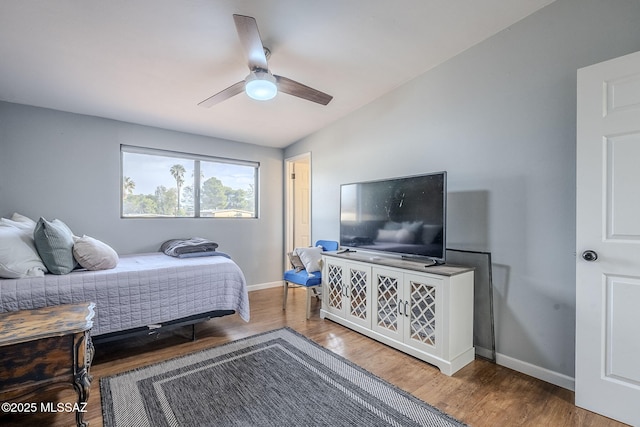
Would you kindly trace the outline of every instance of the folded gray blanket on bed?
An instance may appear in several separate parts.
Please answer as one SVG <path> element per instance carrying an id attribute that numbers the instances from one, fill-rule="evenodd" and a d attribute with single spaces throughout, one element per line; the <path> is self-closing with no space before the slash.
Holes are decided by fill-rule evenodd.
<path id="1" fill-rule="evenodd" d="M 172 239 L 164 242 L 160 247 L 160 251 L 165 253 L 167 255 L 177 257 L 184 257 L 202 255 L 213 255 L 218 245 L 218 244 L 210 240 L 197 237 L 187 239 Z M 222 253 L 216 253 L 217 256 L 219 254 L 224 256 Z"/>

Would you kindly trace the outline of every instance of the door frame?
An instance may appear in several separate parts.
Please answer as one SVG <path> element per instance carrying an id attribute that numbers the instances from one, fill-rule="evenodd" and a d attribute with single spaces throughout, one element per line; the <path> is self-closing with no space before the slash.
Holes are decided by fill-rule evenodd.
<path id="1" fill-rule="evenodd" d="M 309 192 L 308 208 L 309 216 L 308 221 L 311 229 L 311 211 L 312 171 L 311 152 L 306 152 L 285 159 L 284 167 L 285 179 L 285 243 L 284 241 L 285 255 L 284 260 L 285 266 L 285 270 L 289 268 L 289 262 L 285 254 L 294 250 L 294 209 L 295 195 L 293 179 L 291 178 L 295 168 L 295 164 L 303 161 L 308 163 L 309 171 L 309 180 L 308 184 Z"/>

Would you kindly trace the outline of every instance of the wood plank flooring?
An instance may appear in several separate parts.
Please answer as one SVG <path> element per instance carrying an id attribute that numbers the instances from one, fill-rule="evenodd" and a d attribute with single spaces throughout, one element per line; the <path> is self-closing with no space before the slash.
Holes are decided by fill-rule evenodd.
<path id="1" fill-rule="evenodd" d="M 539 426 L 612 427 L 625 425 L 576 407 L 573 403 L 574 394 L 567 390 L 483 360 L 478 359 L 451 377 L 441 374 L 437 368 L 370 339 L 330 321 L 318 318 L 319 304 L 314 298 L 311 320 L 305 320 L 305 294 L 303 289 L 290 289 L 287 312 L 282 310 L 282 290 L 278 288 L 250 292 L 251 321 L 247 324 L 236 315 L 211 320 L 197 326 L 197 342 L 190 341 L 190 328 L 161 333 L 159 337 L 142 337 L 97 345 L 92 372 L 93 380 L 86 419 L 92 427 L 102 427 L 102 419 L 99 378 L 112 375 L 259 333 L 286 326 L 298 331 L 328 349 L 339 354 L 378 376 L 473 427 L 518 426 Z M 74 415 L 68 413 L 10 416 L 0 416 L 0 425 L 31 425 L 74 426 Z M 75 392 L 71 390 L 45 398 L 55 402 L 75 402 Z"/>

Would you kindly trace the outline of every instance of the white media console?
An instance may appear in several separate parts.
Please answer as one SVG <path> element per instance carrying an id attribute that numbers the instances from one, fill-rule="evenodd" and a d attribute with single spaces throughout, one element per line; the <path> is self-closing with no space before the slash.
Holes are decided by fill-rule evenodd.
<path id="1" fill-rule="evenodd" d="M 427 266 L 423 263 L 357 252 L 339 253 L 326 251 L 323 255 L 323 298 L 320 316 L 334 321 L 367 336 L 436 366 L 446 375 L 451 375 L 474 360 L 473 333 L 474 280 L 472 268 L 445 265 Z"/>

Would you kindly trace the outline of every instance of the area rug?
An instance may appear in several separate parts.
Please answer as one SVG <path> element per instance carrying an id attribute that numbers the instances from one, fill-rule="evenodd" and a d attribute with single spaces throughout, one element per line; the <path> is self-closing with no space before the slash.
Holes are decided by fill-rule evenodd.
<path id="1" fill-rule="evenodd" d="M 373 375 L 349 361 L 327 350 L 291 329 L 283 328 L 236 341 L 206 350 L 100 380 L 104 427 L 157 426 L 408 426 L 427 426 L 450 427 L 464 425 L 407 393 Z"/>

